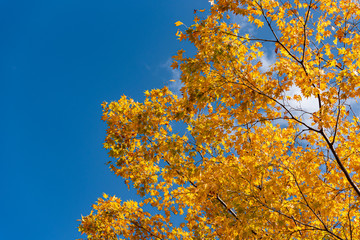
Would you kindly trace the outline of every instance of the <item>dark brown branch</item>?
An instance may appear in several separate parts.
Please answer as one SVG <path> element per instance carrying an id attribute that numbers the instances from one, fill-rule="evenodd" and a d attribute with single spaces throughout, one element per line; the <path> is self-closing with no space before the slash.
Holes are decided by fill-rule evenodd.
<path id="1" fill-rule="evenodd" d="M 222 206 L 224 206 L 229 213 L 237 220 L 239 220 L 238 216 L 237 215 L 233 210 L 229 208 L 225 202 L 220 198 L 218 194 L 216 195 L 216 199 L 220 202 Z M 197 188 L 197 185 L 188 178 L 186 179 L 193 187 Z M 180 171 L 176 170 L 176 172 L 180 175 L 178 176 L 184 177 L 182 173 Z M 169 161 L 165 160 L 166 163 L 170 166 L 172 166 Z M 147 139 L 151 142 L 152 142 L 150 138 L 149 140 L 148 136 Z"/>
<path id="2" fill-rule="evenodd" d="M 349 206 L 349 210 L 347 215 L 348 217 L 349 224 L 350 238 L 352 240 L 353 238 L 353 234 L 352 223 L 350 215 L 351 207 L 351 206 Z M 350 203 L 348 204 L 350 205 Z"/>
<path id="3" fill-rule="evenodd" d="M 231 32 L 226 32 L 222 31 L 220 32 L 228 35 L 233 36 L 234 36 L 234 37 L 249 41 L 254 41 L 269 42 L 276 43 L 279 41 L 275 40 L 266 39 L 256 38 L 248 38 L 237 35 Z"/>
<path id="4" fill-rule="evenodd" d="M 152 236 L 158 239 L 165 239 L 163 238 L 162 238 L 156 235 L 149 230 L 144 227 L 140 224 L 139 224 L 135 221 L 131 220 L 130 222 L 137 227 L 142 229 L 144 230 Z"/>
<path id="5" fill-rule="evenodd" d="M 302 191 L 298 182 L 295 175 L 287 168 L 286 168 L 290 173 L 293 177 L 296 185 L 301 195 L 304 200 L 306 205 L 311 211 L 315 216 L 321 223 L 322 224 L 326 231 L 330 232 L 330 231 L 323 221 L 313 209 L 310 205 Z"/>
<path id="6" fill-rule="evenodd" d="M 301 121 L 295 117 L 292 113 L 285 105 L 281 103 L 276 99 L 264 93 L 260 90 L 247 85 L 247 84 L 236 82 L 225 82 L 227 83 L 238 84 L 243 85 L 256 93 L 257 93 L 263 96 L 268 98 L 276 103 L 280 106 L 289 114 L 291 118 L 289 119 L 292 119 L 302 125 L 303 125 L 310 130 L 315 131 L 313 132 L 318 132 L 320 131 L 314 128 L 313 128 L 305 123 L 306 122 Z"/>
<path id="7" fill-rule="evenodd" d="M 337 118 L 335 126 L 333 140 L 332 138 L 331 145 L 335 144 L 334 143 L 336 138 L 338 126 L 339 124 L 340 113 L 341 113 L 340 105 L 338 105 L 338 109 Z"/>
<path id="8" fill-rule="evenodd" d="M 238 216 L 237 215 L 232 209 L 228 207 L 226 203 L 220 198 L 218 194 L 217 193 L 216 198 L 220 203 L 223 207 L 225 207 L 228 212 L 237 220 L 239 220 Z M 193 182 L 189 179 L 186 180 L 194 187 L 197 188 L 198 186 Z M 180 176 L 185 177 L 179 172 L 181 171 L 176 170 L 176 171 Z M 171 166 L 171 164 L 166 160 L 165 160 L 168 165 Z"/>
<path id="9" fill-rule="evenodd" d="M 306 36 L 307 38 L 306 31 L 306 26 L 308 21 L 311 8 L 312 0 L 311 0 L 309 4 L 308 9 L 306 15 L 305 21 L 303 26 L 304 30 L 304 35 L 303 50 L 302 58 L 301 62 L 303 63 L 304 62 L 306 47 Z"/>
<path id="10" fill-rule="evenodd" d="M 323 137 L 331 151 L 335 158 L 335 159 L 341 170 L 345 175 L 346 178 L 352 187 L 355 191 L 359 198 L 360 196 L 360 190 L 353 180 L 351 178 L 348 172 L 342 162 L 333 146 L 326 135 L 325 134 L 323 130 L 320 130 L 319 132 Z"/>
<path id="11" fill-rule="evenodd" d="M 328 230 L 319 228 L 310 224 L 309 224 L 302 222 L 301 221 L 296 219 L 292 216 L 290 216 L 282 212 L 281 211 L 268 206 L 257 198 L 255 196 L 254 198 L 255 200 L 263 206 L 268 209 L 279 214 L 280 215 L 292 220 L 306 227 L 310 227 L 311 229 L 321 231 L 325 231 L 329 233 L 331 235 L 340 240 L 342 240 L 344 239 L 340 237 Z"/>
<path id="12" fill-rule="evenodd" d="M 294 60 L 302 65 L 303 65 L 301 61 L 294 56 L 280 41 L 272 26 L 267 17 L 262 6 L 258 3 L 256 2 L 259 7 L 266 22 L 270 29 L 270 30 L 275 38 L 277 43 L 291 56 Z"/>

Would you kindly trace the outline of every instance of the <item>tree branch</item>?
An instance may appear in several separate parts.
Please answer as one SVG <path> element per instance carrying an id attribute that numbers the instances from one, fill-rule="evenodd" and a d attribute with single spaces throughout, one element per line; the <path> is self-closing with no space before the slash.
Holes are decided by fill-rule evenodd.
<path id="1" fill-rule="evenodd" d="M 325 134 L 323 130 L 320 130 L 319 132 L 323 137 L 327 144 L 334 156 L 336 161 L 340 168 L 343 173 L 344 173 L 346 178 L 352 187 L 355 191 L 359 198 L 360 196 L 360 190 L 353 180 L 351 178 L 348 172 L 342 162 L 333 146 Z"/>

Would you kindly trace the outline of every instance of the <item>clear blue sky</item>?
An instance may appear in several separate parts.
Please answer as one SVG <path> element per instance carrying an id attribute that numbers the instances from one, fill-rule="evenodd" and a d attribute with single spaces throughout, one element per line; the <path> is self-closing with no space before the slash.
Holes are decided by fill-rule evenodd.
<path id="1" fill-rule="evenodd" d="M 154 1 L 94 0 L 0 0 L 0 86 L 1 119 L 0 183 L 1 187 L 0 205 L 2 208 L 0 222 L 0 238 L 5 240 L 74 239 L 79 237 L 77 219 L 89 213 L 91 206 L 102 193 L 115 194 L 124 199 L 131 199 L 135 197 L 133 192 L 129 192 L 121 179 L 114 176 L 105 164 L 108 160 L 106 151 L 101 147 L 105 135 L 105 125 L 100 119 L 102 111 L 100 104 L 104 101 L 117 100 L 123 94 L 141 101 L 145 90 L 161 87 L 168 84 L 173 74 L 167 66 L 169 60 L 184 44 L 178 42 L 175 35 L 177 28 L 173 23 L 179 20 L 190 25 L 193 18 L 193 9 L 209 8 L 208 0 L 158 0 Z"/>

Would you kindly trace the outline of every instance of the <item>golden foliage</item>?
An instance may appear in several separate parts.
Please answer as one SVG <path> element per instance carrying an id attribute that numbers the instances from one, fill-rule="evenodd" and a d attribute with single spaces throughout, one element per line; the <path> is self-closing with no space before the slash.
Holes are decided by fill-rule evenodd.
<path id="1" fill-rule="evenodd" d="M 360 239 L 359 218 L 360 140 L 357 136 L 360 126 L 356 115 L 357 103 L 360 93 L 360 36 L 358 23 L 360 16 L 360 3 L 351 0 L 285 1 L 273 0 L 220 0 L 213 2 L 209 14 L 202 20 L 196 16 L 193 25 L 177 35 L 180 40 L 188 40 L 198 49 L 194 57 L 186 57 L 181 49 L 175 57 L 172 67 L 181 69 L 182 96 L 178 97 L 165 88 L 145 92 L 146 99 L 142 104 L 123 96 L 118 102 L 104 103 L 103 119 L 108 125 L 106 140 L 104 146 L 115 160 L 109 164 L 112 171 L 134 187 L 143 198 L 143 202 L 125 201 L 105 195 L 93 207 L 93 211 L 81 220 L 80 231 L 92 239 L 337 239 Z M 246 33 L 239 22 L 233 21 L 234 17 L 240 17 L 257 26 L 256 35 Z M 263 65 L 264 54 L 270 49 L 275 59 L 269 67 Z M 184 124 L 183 130 L 172 130 L 176 123 Z M 182 215 L 182 223 L 173 220 L 175 215 Z M 156 215 L 144 210 L 155 208 Z M 184 25 L 177 21 L 176 26 Z"/>

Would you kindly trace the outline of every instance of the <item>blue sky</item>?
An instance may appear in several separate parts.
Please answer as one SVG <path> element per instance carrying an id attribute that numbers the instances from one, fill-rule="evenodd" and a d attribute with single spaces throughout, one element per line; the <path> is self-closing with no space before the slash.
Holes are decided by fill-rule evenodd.
<path id="1" fill-rule="evenodd" d="M 167 67 L 170 59 L 178 49 L 186 48 L 186 44 L 178 42 L 175 35 L 178 28 L 173 23 L 179 20 L 189 25 L 192 21 L 194 9 L 209 8 L 208 0 L 180 0 L 134 1 L 112 0 L 101 1 L 89 0 L 31 0 L 0 0 L 0 99 L 2 114 L 0 121 L 1 130 L 0 175 L 2 217 L 0 219 L 0 239 L 53 239 L 74 239 L 79 237 L 77 219 L 89 213 L 92 204 L 105 192 L 111 195 L 115 194 L 124 199 L 134 199 L 135 195 L 127 190 L 122 179 L 115 177 L 105 164 L 108 160 L 106 151 L 101 147 L 105 134 L 105 125 L 100 119 L 102 113 L 100 104 L 104 101 L 117 100 L 123 94 L 141 101 L 145 90 L 169 85 L 174 73 Z"/>

